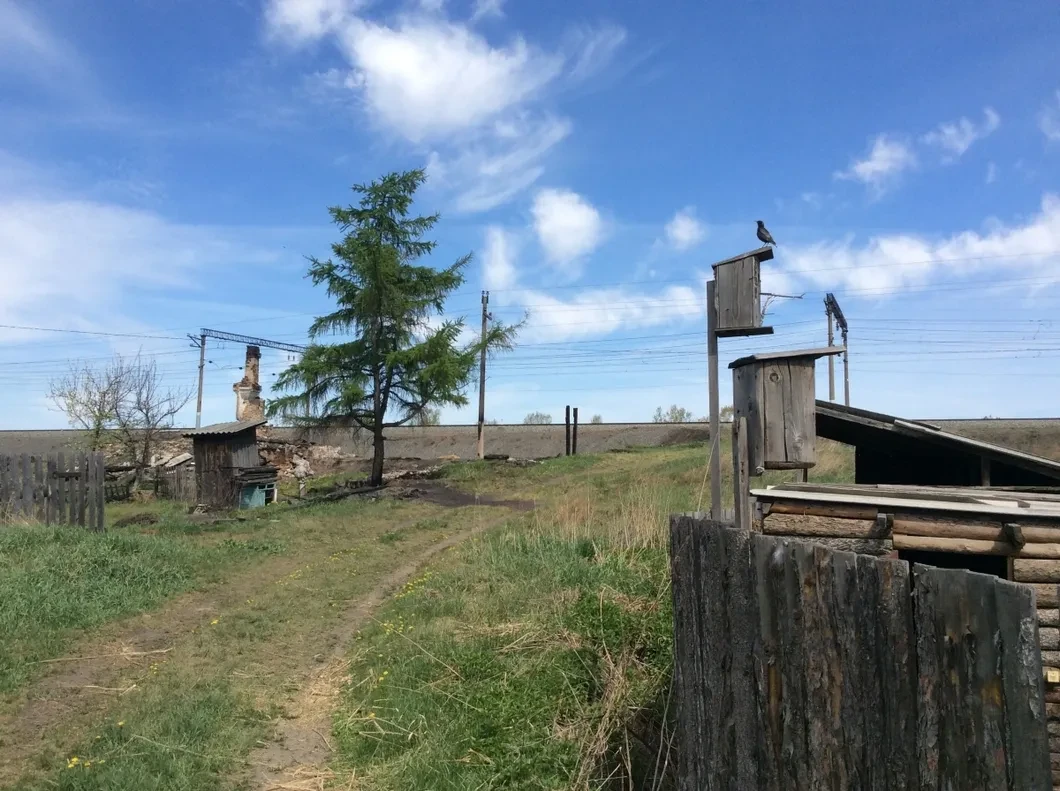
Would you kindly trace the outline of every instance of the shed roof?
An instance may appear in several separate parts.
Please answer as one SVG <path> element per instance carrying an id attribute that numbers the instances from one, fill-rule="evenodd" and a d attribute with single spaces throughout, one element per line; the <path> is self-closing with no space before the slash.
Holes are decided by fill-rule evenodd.
<path id="1" fill-rule="evenodd" d="M 720 266 L 737 262 L 750 257 L 756 257 L 760 262 L 770 260 L 774 258 L 773 248 L 767 245 L 762 247 L 743 253 L 737 255 L 712 264 L 714 268 Z"/>
<path id="2" fill-rule="evenodd" d="M 195 429 L 189 430 L 182 433 L 182 437 L 223 436 L 236 434 L 265 424 L 267 420 L 263 418 L 259 419 L 254 419 L 214 424 Z"/>
<path id="3" fill-rule="evenodd" d="M 776 360 L 802 358 L 815 358 L 843 353 L 845 350 L 845 346 L 832 346 L 832 347 L 754 354 L 737 359 L 730 363 L 728 367 L 733 369 L 755 363 Z"/>
<path id="4" fill-rule="evenodd" d="M 831 402 L 818 400 L 816 404 L 817 432 L 819 436 L 851 444 L 864 440 L 871 442 L 872 437 L 899 437 L 916 442 L 922 442 L 956 452 L 986 458 L 1009 466 L 1031 471 L 1055 480 L 1060 480 L 1060 462 L 1014 449 L 952 433 L 927 422 L 907 420 L 894 416 L 845 406 Z"/>

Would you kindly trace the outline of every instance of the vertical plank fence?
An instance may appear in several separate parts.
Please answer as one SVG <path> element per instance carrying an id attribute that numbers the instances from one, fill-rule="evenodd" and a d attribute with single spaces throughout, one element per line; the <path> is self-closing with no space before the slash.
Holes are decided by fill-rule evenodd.
<path id="1" fill-rule="evenodd" d="M 25 454 L 0 455 L 0 523 L 16 521 L 39 522 L 47 525 L 58 524 L 78 525 L 97 531 L 103 531 L 105 474 L 103 453 L 76 453 L 68 455 L 60 452 L 45 456 Z"/>
<path id="2" fill-rule="evenodd" d="M 671 521 L 671 553 L 675 632 L 675 688 L 680 789 L 687 791 L 822 789 L 1019 791 L 1052 787 L 1034 591 L 1030 588 L 972 572 L 909 565 L 903 561 L 833 551 L 811 544 L 730 529 L 727 525 L 692 516 L 674 516 Z"/>

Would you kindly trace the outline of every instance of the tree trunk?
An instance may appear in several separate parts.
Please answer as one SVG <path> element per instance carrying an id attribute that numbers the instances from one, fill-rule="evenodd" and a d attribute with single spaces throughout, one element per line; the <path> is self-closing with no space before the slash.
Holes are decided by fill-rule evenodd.
<path id="1" fill-rule="evenodd" d="M 373 428 L 373 439 L 374 453 L 370 485 L 377 486 L 382 485 L 383 481 L 384 451 L 384 442 L 383 429 L 381 422 L 377 422 Z"/>

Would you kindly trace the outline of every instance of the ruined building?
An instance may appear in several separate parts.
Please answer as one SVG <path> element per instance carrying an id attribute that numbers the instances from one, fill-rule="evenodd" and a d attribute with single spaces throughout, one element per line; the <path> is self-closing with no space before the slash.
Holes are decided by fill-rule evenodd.
<path id="1" fill-rule="evenodd" d="M 259 383 L 259 374 L 261 353 L 259 346 L 248 346 L 246 348 L 246 357 L 244 369 L 244 375 L 241 381 L 233 385 L 233 389 L 236 394 L 236 421 L 242 421 L 264 419 L 264 403 L 261 397 L 261 387 Z"/>

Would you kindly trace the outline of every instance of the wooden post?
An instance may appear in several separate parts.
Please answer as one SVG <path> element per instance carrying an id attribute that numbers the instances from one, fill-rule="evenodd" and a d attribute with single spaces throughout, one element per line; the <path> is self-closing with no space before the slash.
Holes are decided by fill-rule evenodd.
<path id="1" fill-rule="evenodd" d="M 45 524 L 50 526 L 57 523 L 57 483 L 55 474 L 57 470 L 55 453 L 50 453 L 47 458 L 45 476 L 45 493 L 47 498 Z"/>
<path id="2" fill-rule="evenodd" d="M 56 476 L 52 482 L 54 488 L 55 504 L 55 524 L 60 525 L 65 524 L 67 517 L 66 478 L 62 475 L 66 470 L 66 463 L 64 454 L 61 452 L 56 453 Z"/>
<path id="3" fill-rule="evenodd" d="M 834 342 L 833 327 L 833 320 L 831 306 L 826 299 L 827 337 L 827 346 L 832 347 Z M 828 363 L 829 401 L 835 401 L 834 359 L 829 355 Z"/>
<path id="4" fill-rule="evenodd" d="M 484 439 L 485 405 L 486 354 L 486 338 L 488 327 L 488 313 L 487 309 L 489 293 L 483 290 L 482 295 L 481 338 L 482 347 L 480 353 L 479 399 L 477 441 L 477 454 L 479 459 L 484 459 Z"/>
<path id="5" fill-rule="evenodd" d="M 199 362 L 198 375 L 197 405 L 196 410 L 196 422 L 195 427 L 200 429 L 201 425 L 202 402 L 206 344 L 206 335 L 202 334 L 199 339 L 200 358 Z"/>
<path id="6" fill-rule="evenodd" d="M 27 520 L 32 520 L 34 516 L 33 492 L 34 484 L 33 471 L 30 454 L 23 453 L 21 456 L 22 488 L 22 513 Z"/>
<path id="7" fill-rule="evenodd" d="M 844 402 L 846 406 L 850 407 L 850 391 L 849 368 L 849 356 L 848 333 L 846 328 L 843 328 L 842 333 L 843 345 L 845 350 L 843 354 L 844 370 Z"/>
<path id="8" fill-rule="evenodd" d="M 571 443 L 571 455 L 577 455 L 577 445 L 578 423 L 578 407 L 573 407 L 573 414 L 572 438 Z"/>
<path id="9" fill-rule="evenodd" d="M 98 452 L 94 454 L 94 461 L 97 485 L 93 495 L 96 502 L 96 520 L 95 529 L 99 532 L 104 532 L 105 528 L 105 498 L 104 494 L 105 480 L 105 465 L 104 454 Z"/>
<path id="10" fill-rule="evenodd" d="M 715 280 L 706 282 L 707 341 L 708 359 L 709 436 L 711 447 L 709 458 L 709 468 L 711 499 L 710 514 L 712 520 L 719 522 L 722 518 L 721 483 L 719 378 L 718 365 L 717 325 L 717 306 L 715 290 Z"/>
<path id="11" fill-rule="evenodd" d="M 571 456 L 571 408 L 569 404 L 565 408 L 565 456 Z"/>
<path id="12" fill-rule="evenodd" d="M 87 464 L 88 457 L 86 453 L 82 451 L 79 458 L 78 495 L 78 511 L 77 522 L 79 526 L 86 527 L 87 487 L 87 479 L 88 475 Z"/>
<path id="13" fill-rule="evenodd" d="M 747 435 L 747 422 L 745 417 L 734 419 L 732 426 L 733 486 L 735 521 L 735 527 L 740 530 L 750 532 L 752 523 L 751 514 Z"/>

